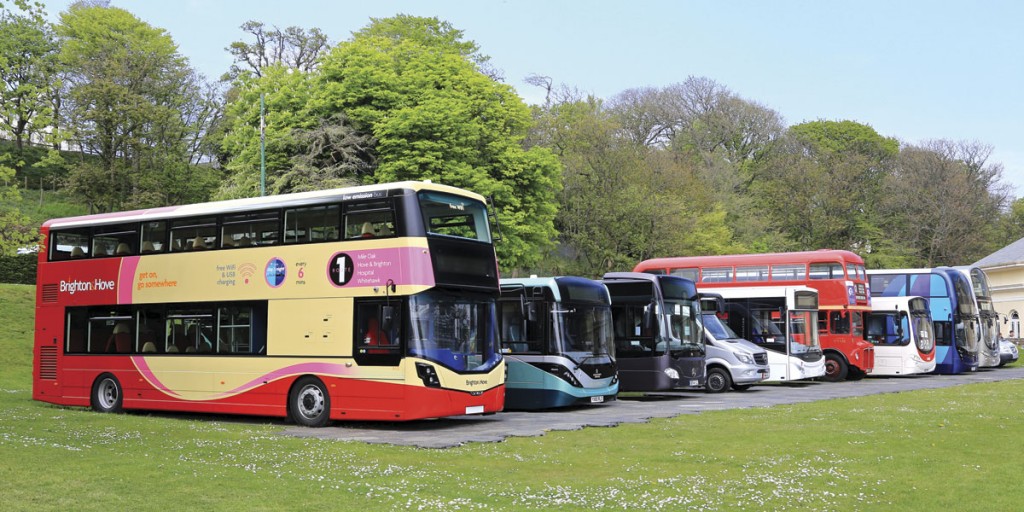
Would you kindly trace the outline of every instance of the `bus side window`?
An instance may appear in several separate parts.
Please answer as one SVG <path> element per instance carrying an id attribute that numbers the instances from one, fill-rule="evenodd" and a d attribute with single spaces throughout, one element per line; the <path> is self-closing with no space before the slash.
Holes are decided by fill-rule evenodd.
<path id="1" fill-rule="evenodd" d="M 850 334 L 850 319 L 848 315 L 840 311 L 833 311 L 829 313 L 829 320 L 831 333 L 836 334 Z"/>
<path id="2" fill-rule="evenodd" d="M 395 222 L 394 211 L 390 203 L 386 201 L 374 201 L 366 203 L 355 203 L 346 205 L 344 219 L 345 239 L 352 239 L 386 237 L 395 236 Z"/>
<path id="3" fill-rule="evenodd" d="M 62 261 L 62 260 L 83 258 L 88 256 L 87 248 L 89 247 L 89 233 L 87 229 L 80 229 L 71 231 L 59 231 L 51 233 L 50 238 L 50 248 L 49 257 L 50 261 Z"/>

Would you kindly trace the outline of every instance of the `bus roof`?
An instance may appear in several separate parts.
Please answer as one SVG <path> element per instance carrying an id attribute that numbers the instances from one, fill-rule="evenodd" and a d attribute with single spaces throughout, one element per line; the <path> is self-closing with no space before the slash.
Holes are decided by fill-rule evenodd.
<path id="1" fill-rule="evenodd" d="M 919 296 L 877 296 L 872 298 L 872 311 L 894 311 L 898 309 L 901 311 L 908 311 L 910 308 L 909 304 L 913 300 L 923 300 L 927 305 L 927 299 Z"/>
<path id="2" fill-rule="evenodd" d="M 820 262 L 839 260 L 863 265 L 863 259 L 855 253 L 846 250 L 820 249 L 822 250 L 775 253 L 721 255 L 670 257 L 648 259 L 637 264 L 634 270 L 639 272 L 659 268 L 683 268 L 716 265 L 753 265 Z"/>
<path id="3" fill-rule="evenodd" d="M 702 293 L 707 290 L 720 295 L 725 299 L 744 298 L 761 298 L 786 297 L 798 291 L 803 292 L 813 292 L 816 296 L 819 292 L 813 288 L 801 285 L 785 286 L 729 286 L 725 287 L 703 288 L 698 284 L 698 289 Z"/>
<path id="4" fill-rule="evenodd" d="M 570 276 L 540 277 L 532 276 L 528 278 L 503 278 L 499 280 L 503 292 L 511 292 L 518 288 L 522 289 L 534 287 L 540 287 L 550 290 L 555 301 L 574 300 L 579 300 L 579 297 L 562 297 L 563 288 L 567 290 L 569 295 L 573 295 L 573 291 L 586 289 L 590 290 L 589 296 L 601 296 L 601 303 L 610 303 L 610 296 L 604 284 L 598 281 L 581 277 Z"/>
<path id="5" fill-rule="evenodd" d="M 323 203 L 332 200 L 346 200 L 372 197 L 372 193 L 402 189 L 439 191 L 464 196 L 483 202 L 485 198 L 478 194 L 451 186 L 436 184 L 426 181 L 405 181 L 399 182 L 358 186 L 315 191 L 237 199 L 118 212 L 52 219 L 42 223 L 44 228 L 64 228 L 173 218 L 199 215 L 249 211 L 258 209 L 308 205 Z"/>
<path id="6" fill-rule="evenodd" d="M 608 272 L 602 276 L 602 280 L 615 280 L 624 281 L 629 280 L 638 281 L 657 282 L 662 278 L 668 277 L 675 279 L 686 279 L 678 276 L 671 276 L 657 275 L 640 272 Z"/>

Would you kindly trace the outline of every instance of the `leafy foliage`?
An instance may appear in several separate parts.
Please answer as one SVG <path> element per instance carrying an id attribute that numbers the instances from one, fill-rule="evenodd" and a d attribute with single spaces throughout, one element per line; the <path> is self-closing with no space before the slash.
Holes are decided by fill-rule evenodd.
<path id="1" fill-rule="evenodd" d="M 357 131 L 349 124 L 344 114 L 336 114 L 328 119 L 324 119 L 314 128 L 307 130 L 296 130 L 295 135 L 299 153 L 292 157 L 292 168 L 281 175 L 275 184 L 274 193 L 297 192 L 328 189 L 356 185 L 374 170 L 374 140 L 367 135 Z"/>
<path id="2" fill-rule="evenodd" d="M 58 33 L 62 40 L 60 59 L 67 81 L 65 121 L 71 140 L 85 152 L 97 155 L 100 161 L 80 166 L 70 175 L 71 185 L 83 194 L 94 208 L 104 211 L 157 205 L 169 200 L 194 202 L 209 196 L 209 184 L 216 179 L 206 167 L 193 167 L 187 174 L 204 174 L 197 191 L 194 182 L 181 182 L 180 166 L 194 166 L 203 156 L 197 153 L 201 139 L 218 116 L 216 100 L 203 90 L 200 77 L 191 70 L 166 32 L 152 27 L 122 9 L 74 3 L 61 17 Z"/>
<path id="3" fill-rule="evenodd" d="M 18 248 L 35 245 L 39 236 L 36 228 L 30 224 L 29 218 L 14 206 L 20 201 L 20 193 L 16 184 L 13 180 L 15 171 L 9 164 L 12 159 L 12 154 L 0 155 L 0 255 L 13 255 Z"/>
<path id="4" fill-rule="evenodd" d="M 376 182 L 428 179 L 468 189 L 492 198 L 500 207 L 498 215 L 504 239 L 498 250 L 503 269 L 528 268 L 537 263 L 554 238 L 555 192 L 560 186 L 558 162 L 549 151 L 536 147 L 525 151 L 522 145 L 530 119 L 529 110 L 511 88 L 481 73 L 475 63 L 486 59 L 475 56 L 475 44 L 461 41 L 461 33 L 434 18 L 399 17 L 377 21 L 328 53 L 322 64 L 322 84 L 316 88 L 312 108 L 321 118 L 344 111 L 357 128 L 371 134 L 376 140 L 377 167 L 371 179 Z"/>
<path id="5" fill-rule="evenodd" d="M 232 86 L 232 101 L 227 105 L 224 122 L 225 132 L 220 144 L 229 176 L 217 193 L 218 198 L 254 197 L 260 195 L 261 140 L 261 102 L 263 110 L 263 132 L 266 175 L 266 190 L 285 189 L 275 184 L 279 177 L 291 169 L 293 157 L 299 153 L 299 144 L 295 137 L 296 130 L 310 130 L 315 128 L 318 120 L 308 114 L 308 106 L 314 85 L 313 74 L 294 71 L 279 65 L 272 65 L 263 70 L 262 76 L 246 74 L 239 77 Z"/>
<path id="6" fill-rule="evenodd" d="M 0 13 L 0 131 L 11 133 L 15 139 L 18 150 L 22 150 L 25 141 L 33 135 L 42 134 L 44 128 L 53 120 L 53 101 L 59 87 L 56 58 L 58 47 L 52 28 L 38 16 Z"/>

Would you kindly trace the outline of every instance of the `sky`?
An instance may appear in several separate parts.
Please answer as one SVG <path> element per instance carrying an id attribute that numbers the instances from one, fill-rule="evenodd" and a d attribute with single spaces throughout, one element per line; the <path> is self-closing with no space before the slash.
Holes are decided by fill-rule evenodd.
<path id="1" fill-rule="evenodd" d="M 127 10 L 154 27 L 165 29 L 194 68 L 215 79 L 233 63 L 225 48 L 233 41 L 253 42 L 239 27 L 251 19 L 275 27 L 320 28 L 335 45 L 376 19 L 402 14 L 436 17 L 451 24 L 476 44 L 528 104 L 541 103 L 544 92 L 523 80 L 530 75 L 548 76 L 554 81 L 607 100 L 630 88 L 669 86 L 693 76 L 710 78 L 743 98 L 776 110 L 789 125 L 816 120 L 851 120 L 872 126 L 880 134 L 911 145 L 934 139 L 979 142 L 994 148 L 988 163 L 1003 165 L 1003 180 L 1017 197 L 1024 194 L 1024 3 L 1011 0 L 948 1 L 944 0 L 859 0 L 855 2 L 764 0 L 384 0 L 280 1 L 258 0 L 110 0 L 110 5 Z M 52 18 L 67 8 L 69 0 L 42 0 Z"/>

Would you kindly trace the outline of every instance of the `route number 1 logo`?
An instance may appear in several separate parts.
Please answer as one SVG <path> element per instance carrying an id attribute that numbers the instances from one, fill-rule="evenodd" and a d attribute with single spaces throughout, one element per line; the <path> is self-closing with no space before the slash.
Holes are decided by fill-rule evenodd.
<path id="1" fill-rule="evenodd" d="M 332 283 L 336 286 L 343 286 L 351 280 L 353 273 L 353 262 L 351 257 L 344 253 L 337 253 L 330 259 L 328 271 L 329 277 Z"/>

